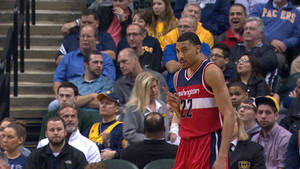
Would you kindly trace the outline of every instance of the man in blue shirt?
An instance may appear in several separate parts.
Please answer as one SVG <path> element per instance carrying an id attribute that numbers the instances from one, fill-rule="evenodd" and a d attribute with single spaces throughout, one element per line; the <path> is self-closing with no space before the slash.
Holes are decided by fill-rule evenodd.
<path id="1" fill-rule="evenodd" d="M 64 55 L 79 48 L 79 27 L 75 27 L 71 29 L 71 33 L 67 36 L 64 38 L 63 42 L 60 47 L 56 57 L 56 65 L 60 62 Z M 110 34 L 100 31 L 98 33 L 97 45 L 96 46 L 98 50 L 111 56 L 112 59 L 115 59 L 116 55 L 115 53 L 116 51 L 116 46 Z M 82 27 L 86 25 L 91 25 L 98 29 L 99 24 L 97 16 L 94 10 L 89 9 L 85 9 L 82 13 L 81 18 L 80 17 L 81 22 L 80 26 Z"/>
<path id="2" fill-rule="evenodd" d="M 55 94 L 56 92 L 58 87 L 61 83 L 65 81 L 69 81 L 74 78 L 79 77 L 83 75 L 85 71 L 83 61 L 84 63 L 84 56 L 88 54 L 90 52 L 94 50 L 96 50 L 96 42 L 97 32 L 96 28 L 90 25 L 83 26 L 80 32 L 80 48 L 65 55 L 61 61 L 58 65 L 54 74 L 54 82 L 53 87 Z M 103 61 L 103 69 L 102 74 L 112 79 L 115 79 L 115 67 L 111 57 L 106 54 L 102 53 Z"/>
<path id="3" fill-rule="evenodd" d="M 102 93 L 113 89 L 114 81 L 107 77 L 102 75 L 102 71 L 103 63 L 102 55 L 98 52 L 94 51 L 87 55 L 84 59 L 85 74 L 83 76 L 70 80 L 70 82 L 74 84 L 79 90 L 79 95 L 76 101 L 77 108 L 78 107 L 91 108 L 95 111 L 98 111 L 99 103 L 96 97 L 97 97 L 98 93 Z"/>

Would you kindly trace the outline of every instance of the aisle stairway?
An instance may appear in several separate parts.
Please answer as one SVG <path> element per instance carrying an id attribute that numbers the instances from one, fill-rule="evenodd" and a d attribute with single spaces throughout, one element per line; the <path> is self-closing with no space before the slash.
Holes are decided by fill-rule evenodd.
<path id="1" fill-rule="evenodd" d="M 47 111 L 47 107 L 50 101 L 54 99 L 54 96 L 52 86 L 53 73 L 56 67 L 54 57 L 63 38 L 60 32 L 61 24 L 80 16 L 80 12 L 85 8 L 85 0 L 36 0 L 36 25 L 31 25 L 31 48 L 25 51 L 25 73 L 19 73 L 19 94 L 16 98 L 11 94 L 10 105 L 10 117 L 18 119 L 22 119 L 28 121 L 27 130 L 27 139 L 24 145 L 30 148 L 35 147 L 38 140 L 39 131 L 42 118 Z M 2 56 L 3 48 L 8 27 L 12 25 L 12 12 L 14 0 L 0 0 L 0 53 Z"/>

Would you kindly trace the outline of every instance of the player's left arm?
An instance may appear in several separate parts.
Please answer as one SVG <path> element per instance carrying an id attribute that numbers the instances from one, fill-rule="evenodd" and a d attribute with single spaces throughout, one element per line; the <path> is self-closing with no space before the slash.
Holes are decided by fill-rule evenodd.
<path id="1" fill-rule="evenodd" d="M 229 94 L 227 87 L 225 83 L 224 76 L 222 72 L 216 65 L 212 64 L 206 68 L 204 77 L 205 79 L 205 84 L 211 88 L 214 94 L 216 102 L 218 106 L 220 112 L 222 113 L 224 120 L 222 132 L 222 140 L 220 150 L 213 168 L 226 168 L 226 160 L 230 143 L 232 136 L 234 124 L 234 120 L 232 103 Z"/>

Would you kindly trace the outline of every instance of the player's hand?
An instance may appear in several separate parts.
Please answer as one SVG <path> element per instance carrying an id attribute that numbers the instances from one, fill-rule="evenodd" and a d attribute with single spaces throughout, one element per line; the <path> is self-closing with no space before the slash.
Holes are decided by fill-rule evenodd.
<path id="1" fill-rule="evenodd" d="M 227 169 L 227 157 L 220 156 L 219 155 L 213 165 L 212 169 Z"/>
<path id="2" fill-rule="evenodd" d="M 164 87 L 162 87 L 163 91 L 167 94 L 167 104 L 169 104 L 174 111 L 175 111 L 178 118 L 180 117 L 180 100 L 177 94 L 176 93 L 174 94 L 170 92 Z"/>

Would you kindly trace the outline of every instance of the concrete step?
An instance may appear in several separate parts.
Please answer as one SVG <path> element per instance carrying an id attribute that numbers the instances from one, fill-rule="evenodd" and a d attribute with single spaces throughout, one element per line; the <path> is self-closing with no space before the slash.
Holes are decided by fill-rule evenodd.
<path id="1" fill-rule="evenodd" d="M 56 68 L 56 65 L 54 59 L 24 59 L 25 65 L 25 71 L 52 71 L 54 72 Z"/>
<path id="2" fill-rule="evenodd" d="M 48 59 L 54 59 L 57 54 L 58 50 L 58 47 L 56 46 L 31 46 L 30 49 L 26 49 L 26 46 L 24 49 L 25 55 L 23 56 L 27 59 L 35 59 L 39 58 Z M 0 57 L 3 53 L 3 48 L 0 47 Z"/>
<path id="3" fill-rule="evenodd" d="M 53 76 L 54 72 L 52 71 L 27 71 L 27 69 L 24 73 L 20 73 L 19 71 L 19 75 L 18 78 L 19 82 L 24 82 L 41 83 L 53 83 Z M 11 82 L 13 82 L 13 72 L 11 75 Z"/>
<path id="4" fill-rule="evenodd" d="M 48 23 L 38 22 L 40 23 L 36 23 L 36 25 L 30 25 L 30 35 L 62 35 L 60 30 L 62 25 L 63 24 L 58 24 Z M 7 32 L 9 27 L 11 27 L 14 25 L 11 23 L 0 23 L 0 34 L 6 35 Z M 24 25 L 25 27 L 25 24 Z"/>
<path id="5" fill-rule="evenodd" d="M 44 9 L 53 10 L 81 10 L 85 9 L 85 0 L 36 0 L 36 9 L 39 10 L 46 10 Z M 0 5 L 0 10 L 7 9 L 12 9 L 14 6 L 15 1 L 9 0 L 0 0 L 1 6 Z"/>
<path id="6" fill-rule="evenodd" d="M 47 107 L 43 106 L 45 107 L 38 106 L 34 107 L 27 105 L 29 106 L 21 106 L 13 108 L 10 109 L 10 116 L 14 118 L 20 119 L 31 118 L 35 118 L 40 119 L 48 112 Z"/>
<path id="7" fill-rule="evenodd" d="M 72 21 L 80 17 L 81 11 L 67 11 L 49 10 L 36 10 L 36 20 L 37 22 L 41 22 L 56 23 L 56 24 L 60 23 L 64 23 Z M 0 11 L 0 19 L 2 23 L 12 22 L 13 20 L 13 11 L 11 10 L 4 10 Z"/>
<path id="8" fill-rule="evenodd" d="M 55 99 L 54 94 L 52 95 L 21 95 L 21 94 L 16 97 L 12 95 L 10 97 L 10 107 L 13 108 L 22 106 L 27 105 L 33 107 L 37 106 L 38 107 L 47 107 L 50 102 Z"/>
<path id="9" fill-rule="evenodd" d="M 48 95 L 53 94 L 52 83 L 43 83 L 25 82 L 19 82 L 18 85 L 18 94 L 46 94 Z M 13 83 L 12 81 L 10 86 L 11 93 L 13 93 Z"/>
<path id="10" fill-rule="evenodd" d="M 29 38 L 31 39 L 30 44 L 34 46 L 60 46 L 63 40 L 63 36 L 61 35 L 33 35 Z M 0 35 L 0 46 L 4 46 L 6 42 L 6 35 L 2 35 L 4 34 Z M 24 40 L 25 42 L 25 39 Z"/>

